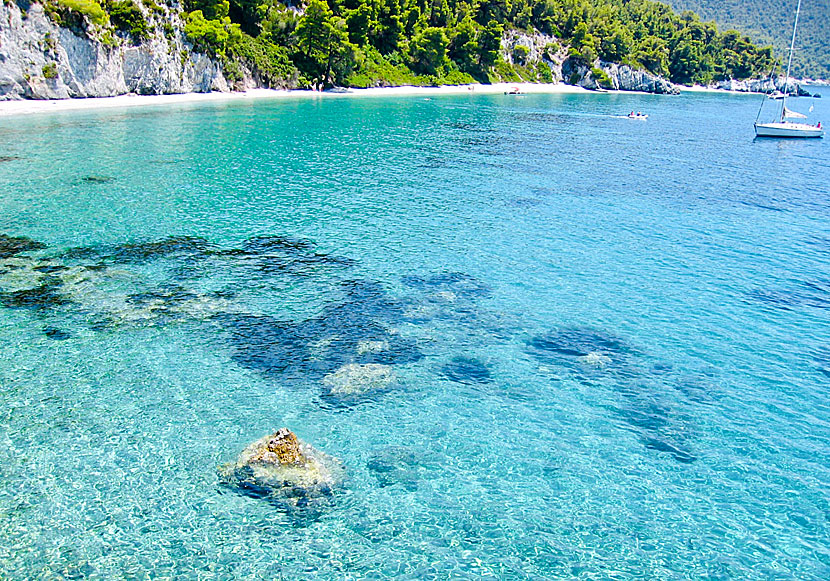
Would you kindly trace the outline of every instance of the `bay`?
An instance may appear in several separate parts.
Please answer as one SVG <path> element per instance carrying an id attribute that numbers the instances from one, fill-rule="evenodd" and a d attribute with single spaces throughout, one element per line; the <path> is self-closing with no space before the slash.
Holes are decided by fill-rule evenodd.
<path id="1" fill-rule="evenodd" d="M 830 368 L 830 146 L 826 140 L 790 141 L 752 139 L 758 97 L 694 93 L 678 97 L 620 94 L 345 98 L 236 102 L 40 115 L 0 121 L 0 232 L 41 242 L 47 247 L 5 259 L 0 319 L 0 576 L 15 578 L 501 578 L 827 578 L 830 574 L 830 409 L 826 397 Z M 250 442 L 283 426 L 342 461 L 348 478 L 321 511 L 295 511 L 221 487 L 216 470 Z M 321 379 L 373 342 L 396 345 L 388 359 L 397 379 L 388 389 L 352 398 L 331 397 Z M 795 101 L 794 108 L 815 107 L 815 119 L 830 119 L 830 92 L 823 99 Z M 279 343 L 286 328 L 302 337 L 301 345 Z M 649 113 L 647 123 L 623 118 L 631 109 Z M 255 252 L 270 243 L 280 251 Z"/>

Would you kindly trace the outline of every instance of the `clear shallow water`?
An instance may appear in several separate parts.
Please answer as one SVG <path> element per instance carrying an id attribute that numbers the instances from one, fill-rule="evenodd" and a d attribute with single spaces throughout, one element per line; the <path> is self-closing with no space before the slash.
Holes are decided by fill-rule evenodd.
<path id="1" fill-rule="evenodd" d="M 50 257 L 60 284 L 20 308 L 20 295 L 5 294 L 0 320 L 0 576 L 15 578 L 471 578 L 828 578 L 830 572 L 830 405 L 826 402 L 830 368 L 830 141 L 790 142 L 751 139 L 758 99 L 741 95 L 464 97 L 305 100 L 151 108 L 1 120 L 0 155 L 18 157 L 0 164 L 0 232 L 41 241 L 49 247 L 19 256 L 26 281 L 50 274 L 31 270 L 34 256 Z M 234 458 L 245 445 L 283 425 L 343 462 L 349 477 L 322 512 L 303 514 L 220 487 L 215 467 Z M 381 338 L 400 347 L 388 360 L 399 379 L 389 390 L 357 400 L 327 398 L 321 376 L 356 357 L 355 342 Z M 224 252 L 262 235 L 292 236 L 318 245 L 278 257 Z M 203 237 L 205 247 L 168 253 L 114 246 L 172 236 Z M 633 109 L 651 114 L 646 124 L 613 117 Z M 815 101 L 818 118 L 830 121 L 830 99 Z M 92 247 L 85 256 L 55 257 L 72 247 Z"/>

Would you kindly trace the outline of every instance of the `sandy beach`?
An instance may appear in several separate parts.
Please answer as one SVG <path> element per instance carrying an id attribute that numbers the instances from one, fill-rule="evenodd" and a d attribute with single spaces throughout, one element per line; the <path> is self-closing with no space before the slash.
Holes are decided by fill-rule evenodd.
<path id="1" fill-rule="evenodd" d="M 389 96 L 419 96 L 461 94 L 500 94 L 518 87 L 521 93 L 544 93 L 549 94 L 592 93 L 584 88 L 564 84 L 498 83 L 490 85 L 474 85 L 427 87 L 406 86 L 318 92 L 303 90 L 286 90 L 254 89 L 243 92 L 233 92 L 191 93 L 164 95 L 124 95 L 112 97 L 67 99 L 57 100 L 25 100 L 0 102 L 0 117 L 7 116 L 78 110 L 88 110 L 187 103 L 296 98 L 331 98 Z"/>

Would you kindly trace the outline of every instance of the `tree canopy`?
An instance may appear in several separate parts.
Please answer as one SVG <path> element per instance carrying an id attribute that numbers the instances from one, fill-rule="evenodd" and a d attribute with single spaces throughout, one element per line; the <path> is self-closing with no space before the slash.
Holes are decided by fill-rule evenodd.
<path id="1" fill-rule="evenodd" d="M 344 85 L 355 86 L 460 83 L 476 81 L 517 80 L 532 72 L 534 79 L 549 80 L 551 72 L 537 57 L 530 63 L 528 49 L 516 47 L 507 61 L 501 57 L 504 34 L 511 30 L 549 35 L 553 48 L 569 48 L 568 57 L 592 69 L 598 59 L 645 69 L 679 83 L 704 83 L 725 78 L 744 78 L 766 74 L 773 64 L 772 49 L 755 46 L 748 37 L 733 31 L 719 32 L 713 22 L 703 22 L 692 12 L 675 13 L 668 5 L 648 0 L 302 0 L 303 4 L 292 4 L 293 0 L 184 0 L 186 32 L 196 48 L 222 60 L 231 79 L 238 74 L 240 63 L 256 70 L 259 78 L 270 85 Z M 133 0 L 111 0 L 124 27 L 142 33 L 127 5 Z M 557 50 L 545 50 L 548 58 Z"/>

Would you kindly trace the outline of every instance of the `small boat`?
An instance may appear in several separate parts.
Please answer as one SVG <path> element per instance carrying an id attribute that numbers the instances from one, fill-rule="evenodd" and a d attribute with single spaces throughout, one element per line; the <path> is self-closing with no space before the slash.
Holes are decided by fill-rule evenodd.
<path id="1" fill-rule="evenodd" d="M 792 119 L 807 120 L 807 115 L 791 110 L 787 106 L 791 68 L 798 21 L 800 12 L 801 0 L 798 0 L 785 83 L 783 94 L 779 97 L 774 92 L 771 98 L 781 101 L 781 110 L 777 120 L 767 123 L 758 123 L 760 116 L 767 98 L 765 97 L 757 116 L 754 125 L 756 137 L 797 138 L 823 138 L 824 132 L 820 122 L 815 125 L 800 121 L 792 121 Z"/>
<path id="2" fill-rule="evenodd" d="M 627 117 L 628 119 L 639 120 L 643 120 L 643 121 L 648 119 L 648 115 L 640 112 L 631 112 Z"/>
<path id="3" fill-rule="evenodd" d="M 507 95 L 522 95 L 524 94 L 520 89 L 518 86 L 513 86 L 509 91 L 505 91 L 504 94 Z"/>

